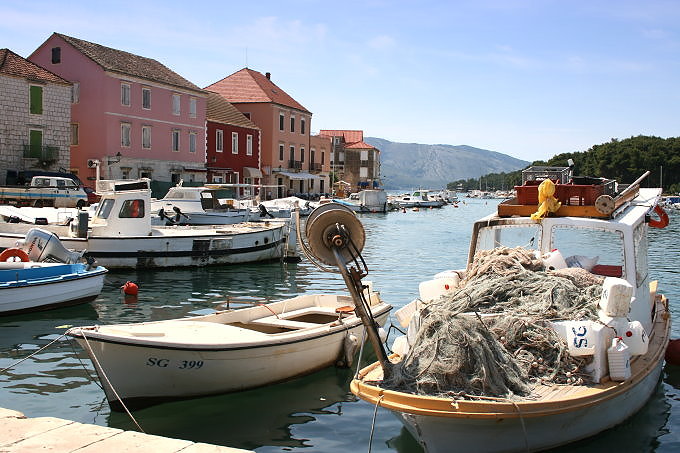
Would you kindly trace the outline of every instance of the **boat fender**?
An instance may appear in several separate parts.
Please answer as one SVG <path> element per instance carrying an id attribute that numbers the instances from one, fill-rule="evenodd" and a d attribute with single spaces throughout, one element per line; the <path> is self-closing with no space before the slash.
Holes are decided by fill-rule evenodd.
<path id="1" fill-rule="evenodd" d="M 28 262 L 29 258 L 28 254 L 23 250 L 19 248 L 7 248 L 0 253 L 0 262 L 13 261 L 17 261 Z"/>
<path id="2" fill-rule="evenodd" d="M 338 367 L 351 367 L 354 361 L 355 355 L 359 347 L 359 341 L 355 334 L 350 334 L 345 336 L 343 343 L 343 350 L 340 358 L 338 359 L 337 364 Z"/>
<path id="3" fill-rule="evenodd" d="M 650 227 L 659 228 L 665 228 L 669 223 L 669 217 L 668 215 L 661 206 L 657 204 L 653 210 L 660 218 L 657 220 L 650 218 L 648 223 Z"/>
<path id="4" fill-rule="evenodd" d="M 680 366 L 680 339 L 673 339 L 669 340 L 665 354 L 665 359 L 667 363 L 676 366 Z"/>
<path id="5" fill-rule="evenodd" d="M 121 287 L 121 288 L 125 295 L 137 295 L 138 293 L 138 285 L 132 282 L 128 281 Z"/>

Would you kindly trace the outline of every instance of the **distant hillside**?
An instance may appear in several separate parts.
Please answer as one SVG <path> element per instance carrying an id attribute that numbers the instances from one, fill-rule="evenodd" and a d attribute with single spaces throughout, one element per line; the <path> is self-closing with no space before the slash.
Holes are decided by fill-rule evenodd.
<path id="1" fill-rule="evenodd" d="M 508 172 L 524 168 L 530 163 L 525 161 L 500 153 L 464 145 L 432 145 L 409 143 L 398 143 L 379 138 L 365 137 L 363 141 L 381 150 L 381 175 L 385 189 L 405 189 L 417 187 L 440 188 L 446 187 L 447 183 L 460 179 L 475 178 L 490 173 Z"/>

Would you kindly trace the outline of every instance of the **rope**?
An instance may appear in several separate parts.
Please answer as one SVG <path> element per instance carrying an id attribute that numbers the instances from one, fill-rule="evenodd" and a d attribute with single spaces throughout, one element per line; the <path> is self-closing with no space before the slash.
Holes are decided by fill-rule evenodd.
<path id="1" fill-rule="evenodd" d="M 36 351 L 21 359 L 15 362 L 8 367 L 1 369 L 0 368 L 0 373 L 4 373 L 6 371 L 11 369 L 17 365 L 31 358 L 49 347 L 56 342 L 61 340 L 66 335 L 62 334 L 60 336 L 46 345 Z"/>
<path id="2" fill-rule="evenodd" d="M 88 339 L 87 338 L 84 331 L 80 328 L 80 332 L 84 340 L 91 358 L 95 363 L 97 367 L 101 372 L 101 376 L 103 377 L 106 382 L 108 386 L 114 394 L 116 398 L 123 408 L 140 432 L 145 433 L 145 432 L 141 427 L 122 400 L 111 383 L 99 361 L 93 351 Z"/>
<path id="3" fill-rule="evenodd" d="M 372 444 L 374 431 L 375 423 L 377 415 L 378 408 L 384 396 L 382 393 L 376 403 L 372 420 L 370 433 L 368 449 L 368 453 L 370 453 L 372 448 Z"/>

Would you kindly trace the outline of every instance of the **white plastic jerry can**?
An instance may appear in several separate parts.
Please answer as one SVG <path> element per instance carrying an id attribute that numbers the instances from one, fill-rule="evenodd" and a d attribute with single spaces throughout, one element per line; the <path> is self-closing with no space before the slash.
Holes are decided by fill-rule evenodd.
<path id="1" fill-rule="evenodd" d="M 633 321 L 628 323 L 628 328 L 623 332 L 620 335 L 628 348 L 631 356 L 642 355 L 647 353 L 649 339 L 642 324 L 638 321 Z"/>
<path id="2" fill-rule="evenodd" d="M 603 289 L 599 305 L 607 316 L 616 317 L 625 317 L 630 310 L 631 300 L 634 290 L 633 286 L 626 280 L 614 277 L 606 277 L 603 283 Z"/>
<path id="3" fill-rule="evenodd" d="M 612 341 L 612 346 L 607 351 L 610 377 L 612 381 L 625 381 L 631 377 L 630 356 L 628 348 L 621 338 L 622 337 L 615 337 Z"/>
<path id="4" fill-rule="evenodd" d="M 594 324 L 596 324 L 589 321 L 567 321 L 566 326 L 567 341 L 569 354 L 573 356 L 583 356 L 592 355 L 595 353 L 597 345 L 597 333 Z"/>

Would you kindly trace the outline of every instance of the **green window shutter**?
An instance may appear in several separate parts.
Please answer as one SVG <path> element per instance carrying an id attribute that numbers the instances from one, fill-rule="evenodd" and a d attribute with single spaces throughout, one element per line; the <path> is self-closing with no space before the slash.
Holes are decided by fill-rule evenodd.
<path id="1" fill-rule="evenodd" d="M 30 114 L 43 114 L 43 104 L 42 100 L 43 96 L 43 87 L 34 85 L 30 87 Z"/>
<path id="2" fill-rule="evenodd" d="M 42 142 L 42 130 L 30 130 L 30 157 L 36 158 L 40 158 L 41 154 Z"/>

